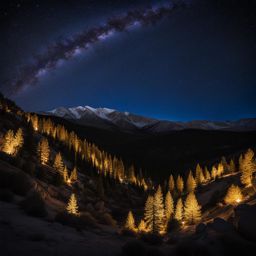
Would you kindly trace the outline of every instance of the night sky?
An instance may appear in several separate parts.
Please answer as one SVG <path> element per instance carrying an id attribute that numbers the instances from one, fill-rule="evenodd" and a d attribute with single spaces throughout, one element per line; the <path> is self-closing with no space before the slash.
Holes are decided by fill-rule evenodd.
<path id="1" fill-rule="evenodd" d="M 1 1 L 0 16 L 1 24 L 0 55 L 0 90 L 15 101 L 24 109 L 30 111 L 39 111 L 48 110 L 61 106 L 79 106 L 106 107 L 161 119 L 176 120 L 192 120 L 196 119 L 229 120 L 251 117 L 256 117 L 256 5 L 254 0 L 187 0 L 183 3 L 176 1 L 137 1 L 133 0 L 99 1 L 65 0 L 59 1 L 21 0 L 13 1 Z"/>

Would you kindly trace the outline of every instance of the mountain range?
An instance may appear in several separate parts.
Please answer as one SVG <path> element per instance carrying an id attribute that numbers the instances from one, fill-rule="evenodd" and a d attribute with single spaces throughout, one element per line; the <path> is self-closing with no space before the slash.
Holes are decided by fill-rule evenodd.
<path id="1" fill-rule="evenodd" d="M 51 115 L 63 118 L 81 125 L 95 127 L 110 130 L 120 130 L 128 132 L 163 133 L 190 129 L 209 130 L 240 131 L 251 131 L 256 130 L 256 118 L 249 118 L 232 121 L 217 121 L 197 120 L 184 122 L 180 121 L 176 121 L 160 120 L 142 116 L 127 112 L 121 112 L 113 109 L 105 108 L 95 108 L 88 106 L 80 106 L 74 107 L 67 108 L 63 107 L 59 107 L 50 111 L 40 113 L 46 115 Z"/>

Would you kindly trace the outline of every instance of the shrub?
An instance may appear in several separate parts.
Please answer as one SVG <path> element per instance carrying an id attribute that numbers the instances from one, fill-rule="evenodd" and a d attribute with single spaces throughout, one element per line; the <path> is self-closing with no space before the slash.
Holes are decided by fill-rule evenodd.
<path id="1" fill-rule="evenodd" d="M 21 208 L 29 215 L 37 217 L 45 217 L 47 214 L 46 207 L 45 209 L 45 204 L 41 196 L 38 192 L 35 192 L 30 195 L 23 201 L 21 203 Z"/>
<path id="2" fill-rule="evenodd" d="M 6 189 L 2 189 L 1 191 L 0 189 L 0 200 L 6 202 L 12 202 L 13 200 L 13 194 L 10 190 Z"/>
<path id="3" fill-rule="evenodd" d="M 61 212 L 56 215 L 55 220 L 60 223 L 64 225 L 70 226 L 78 230 L 86 229 L 88 227 L 95 227 L 97 224 L 96 220 L 93 218 L 91 214 L 87 212 L 85 213 L 80 214 L 80 216 L 70 214 L 65 211 L 66 212 Z"/>
<path id="4" fill-rule="evenodd" d="M 17 172 L 17 173 L 0 170 L 0 188 L 5 188 L 9 189 L 15 193 L 22 196 L 26 195 L 31 188 L 31 183 L 27 175 L 21 172 Z"/>
<path id="5" fill-rule="evenodd" d="M 167 232 L 177 231 L 180 230 L 180 222 L 178 220 L 174 219 L 173 219 L 168 223 Z"/>
<path id="6" fill-rule="evenodd" d="M 24 196 L 26 195 L 31 188 L 31 184 L 32 185 L 27 175 L 21 172 L 17 173 L 15 173 L 12 178 L 12 186 L 13 192 L 19 195 Z"/>
<path id="7" fill-rule="evenodd" d="M 109 225 L 113 227 L 116 227 L 117 223 L 116 222 L 109 213 L 103 213 L 105 214 L 100 214 L 100 220 L 99 218 L 100 223 L 107 225 Z"/>
<path id="8" fill-rule="evenodd" d="M 160 235 L 154 234 L 142 234 L 141 237 L 142 240 L 151 245 L 158 245 L 162 244 L 163 240 L 163 239 Z"/>
<path id="9" fill-rule="evenodd" d="M 33 162 L 29 161 L 27 161 L 23 166 L 24 171 L 30 175 L 34 176 L 35 174 L 35 168 L 36 170 L 35 165 Z"/>
<path id="10" fill-rule="evenodd" d="M 128 241 L 127 243 L 123 245 L 122 250 L 122 255 L 131 256 L 139 255 L 142 256 L 146 256 L 146 249 L 144 245 L 139 241 L 135 240 L 131 240 L 133 241 Z"/>

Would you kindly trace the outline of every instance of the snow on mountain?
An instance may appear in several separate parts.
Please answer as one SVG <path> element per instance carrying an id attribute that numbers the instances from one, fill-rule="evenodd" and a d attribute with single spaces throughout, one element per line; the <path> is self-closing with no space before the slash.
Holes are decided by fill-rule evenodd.
<path id="1" fill-rule="evenodd" d="M 178 122 L 163 120 L 159 120 L 145 117 L 137 115 L 127 112 L 120 112 L 116 110 L 107 108 L 95 108 L 88 106 L 80 106 L 76 107 L 68 108 L 60 107 L 56 109 L 43 113 L 47 115 L 52 115 L 64 118 L 80 124 L 85 125 L 113 130 L 114 129 L 119 129 L 127 131 L 131 131 L 138 130 L 146 132 L 155 133 L 174 131 L 188 129 L 217 130 L 221 130 L 244 131 L 256 130 L 256 119 L 252 118 L 246 119 L 242 119 L 235 121 L 213 121 L 199 120 L 184 122 Z"/>

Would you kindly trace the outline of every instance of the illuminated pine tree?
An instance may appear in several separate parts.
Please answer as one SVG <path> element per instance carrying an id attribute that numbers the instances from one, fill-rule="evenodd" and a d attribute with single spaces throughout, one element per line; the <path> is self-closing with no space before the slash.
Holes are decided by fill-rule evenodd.
<path id="1" fill-rule="evenodd" d="M 77 169 L 78 168 L 74 167 L 71 173 L 70 178 L 72 181 L 77 181 L 78 178 L 77 173 Z"/>
<path id="2" fill-rule="evenodd" d="M 243 196 L 240 188 L 238 187 L 240 186 L 235 186 L 233 183 L 229 188 L 225 197 L 224 200 L 226 204 L 236 204 L 240 203 L 243 198 Z"/>
<path id="3" fill-rule="evenodd" d="M 42 138 L 40 142 L 38 143 L 37 152 L 40 163 L 43 165 L 47 164 L 49 159 L 50 154 L 50 150 L 49 146 L 48 141 L 46 138 Z"/>
<path id="4" fill-rule="evenodd" d="M 66 166 L 65 165 L 63 172 L 63 178 L 64 182 L 68 182 L 69 179 L 68 174 L 68 170 Z"/>
<path id="5" fill-rule="evenodd" d="M 188 193 L 193 192 L 195 190 L 196 186 L 196 182 L 191 171 L 190 171 L 188 176 L 186 184 L 187 190 Z"/>
<path id="6" fill-rule="evenodd" d="M 19 128 L 15 135 L 14 142 L 14 147 L 16 148 L 16 152 L 17 151 L 22 147 L 24 143 L 23 132 L 21 128 Z"/>
<path id="7" fill-rule="evenodd" d="M 174 217 L 177 221 L 181 222 L 183 218 L 183 205 L 182 200 L 183 199 L 179 198 L 176 204 L 175 213 Z"/>
<path id="8" fill-rule="evenodd" d="M 138 227 L 138 231 L 144 233 L 142 232 L 147 232 L 146 224 L 144 220 L 142 219 L 139 224 Z"/>
<path id="9" fill-rule="evenodd" d="M 165 232 L 165 212 L 164 207 L 162 190 L 160 184 L 154 196 L 154 203 L 153 201 L 154 208 L 154 212 L 153 217 L 154 215 L 153 228 L 153 232 L 161 234 Z"/>
<path id="10" fill-rule="evenodd" d="M 54 161 L 53 168 L 60 172 L 62 172 L 64 168 L 64 166 L 61 154 L 60 155 L 60 151 L 56 156 Z"/>
<path id="11" fill-rule="evenodd" d="M 217 171 L 217 175 L 219 178 L 223 175 L 224 171 L 224 167 L 222 163 L 219 163 L 218 166 Z"/>
<path id="12" fill-rule="evenodd" d="M 195 195 L 192 191 L 191 193 L 189 193 L 186 199 L 184 209 L 184 217 L 187 223 L 192 224 L 194 224 L 200 221 L 201 219 L 201 207 L 198 203 Z"/>
<path id="13" fill-rule="evenodd" d="M 152 232 L 153 228 L 154 214 L 154 200 L 153 196 L 151 196 L 149 195 L 145 204 L 144 214 L 144 218 L 147 230 L 150 232 Z"/>
<path id="14" fill-rule="evenodd" d="M 207 167 L 205 167 L 205 173 L 204 171 L 205 181 L 208 182 L 211 180 L 211 176 L 209 171 Z"/>
<path id="15" fill-rule="evenodd" d="M 223 167 L 223 173 L 227 171 L 229 168 L 228 164 L 225 157 L 223 156 L 221 159 L 221 163 Z"/>
<path id="16" fill-rule="evenodd" d="M 178 175 L 176 183 L 177 191 L 178 189 L 179 194 L 182 194 L 184 187 L 184 182 L 181 176 L 179 175 Z"/>
<path id="17" fill-rule="evenodd" d="M 3 149 L 1 150 L 7 154 L 12 155 L 15 153 L 15 147 L 14 138 L 14 134 L 13 130 L 8 130 L 4 137 Z"/>
<path id="18" fill-rule="evenodd" d="M 256 167 L 254 161 L 254 153 L 251 149 L 247 149 L 249 150 L 247 151 L 242 159 L 240 168 L 242 172 L 241 175 L 241 183 L 246 186 L 251 186 L 252 184 L 252 177 L 254 170 L 255 172 Z"/>
<path id="19" fill-rule="evenodd" d="M 135 169 L 133 165 L 129 167 L 128 172 L 128 177 L 127 177 L 129 182 L 134 184 L 135 182 L 136 184 Z"/>
<path id="20" fill-rule="evenodd" d="M 168 223 L 170 220 L 174 213 L 174 206 L 173 199 L 169 190 L 166 194 L 165 201 L 165 210 L 166 222 Z"/>
<path id="21" fill-rule="evenodd" d="M 134 217 L 133 216 L 132 211 L 129 211 L 126 221 L 125 225 L 125 229 L 127 230 L 134 231 L 136 230 Z"/>
<path id="22" fill-rule="evenodd" d="M 174 180 L 173 175 L 170 175 L 168 184 L 169 186 L 170 193 L 171 192 L 173 192 L 175 188 L 175 184 Z"/>
<path id="23" fill-rule="evenodd" d="M 229 165 L 229 169 L 230 173 L 235 173 L 236 171 L 236 167 L 233 159 L 231 159 Z"/>
<path id="24" fill-rule="evenodd" d="M 203 183 L 205 178 L 204 179 L 203 171 L 200 165 L 198 164 L 197 163 L 196 170 L 195 179 L 197 184 L 199 185 Z"/>
<path id="25" fill-rule="evenodd" d="M 69 214 L 75 215 L 79 215 L 77 201 L 75 194 L 72 194 L 69 200 L 68 204 L 66 208 Z"/>
<path id="26" fill-rule="evenodd" d="M 215 180 L 217 176 L 217 169 L 214 165 L 212 168 L 211 175 L 213 180 Z"/>

